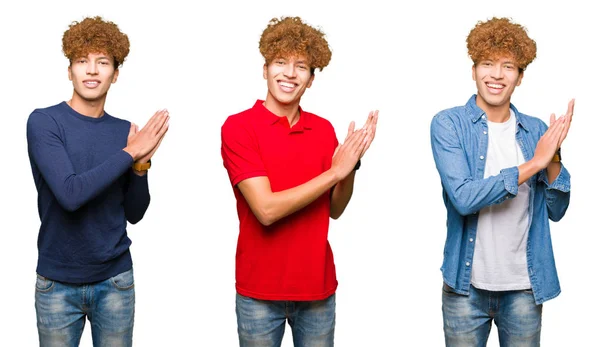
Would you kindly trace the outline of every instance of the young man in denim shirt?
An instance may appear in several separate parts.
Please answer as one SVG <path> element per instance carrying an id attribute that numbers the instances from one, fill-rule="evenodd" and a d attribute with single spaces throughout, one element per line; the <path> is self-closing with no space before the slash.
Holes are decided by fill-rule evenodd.
<path id="1" fill-rule="evenodd" d="M 561 163 L 560 148 L 569 130 L 573 112 L 574 100 L 569 103 L 567 113 L 558 119 L 552 114 L 549 127 L 539 119 L 521 113 L 509 102 L 514 89 L 521 84 L 526 66 L 536 58 L 536 45 L 523 27 L 505 18 L 494 18 L 486 22 L 479 22 L 467 37 L 468 52 L 474 63 L 472 73 L 478 91 L 465 105 L 441 111 L 433 119 L 431 125 L 431 141 L 434 159 L 442 181 L 444 202 L 447 209 L 447 233 L 442 270 L 444 283 L 442 299 L 446 346 L 486 346 L 493 319 L 497 326 L 501 346 L 540 346 L 542 303 L 557 296 L 560 292 L 550 237 L 549 220 L 559 221 L 565 213 L 570 199 L 570 175 Z"/>

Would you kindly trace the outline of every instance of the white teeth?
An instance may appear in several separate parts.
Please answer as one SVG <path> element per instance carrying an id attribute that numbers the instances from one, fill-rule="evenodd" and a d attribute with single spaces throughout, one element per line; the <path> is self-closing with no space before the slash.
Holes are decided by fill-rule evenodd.
<path id="1" fill-rule="evenodd" d="M 499 89 L 503 88 L 503 85 L 499 84 L 487 83 L 488 86 L 492 88 L 496 88 Z"/>
<path id="2" fill-rule="evenodd" d="M 279 81 L 279 85 L 284 86 L 282 87 L 292 88 L 296 85 L 292 84 L 294 83 L 280 82 Z"/>
<path id="3" fill-rule="evenodd" d="M 86 83 L 84 84 L 91 85 L 96 85 L 99 83 L 96 81 L 87 81 L 83 83 Z"/>

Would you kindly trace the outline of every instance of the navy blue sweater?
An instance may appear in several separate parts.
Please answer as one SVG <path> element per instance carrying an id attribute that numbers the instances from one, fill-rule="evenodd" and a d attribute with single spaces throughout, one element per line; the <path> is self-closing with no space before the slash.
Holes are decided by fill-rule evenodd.
<path id="1" fill-rule="evenodd" d="M 38 258 L 37 273 L 53 280 L 70 283 L 90 283 L 104 280 L 132 268 L 132 262 L 129 247 L 131 243 L 126 231 L 127 221 L 135 223 L 141 220 L 150 202 L 147 179 L 147 175 L 139 177 L 131 169 L 133 158 L 122 149 L 126 147 L 130 122 L 113 117 L 106 113 L 100 118 L 87 117 L 78 113 L 64 102 L 54 106 L 33 111 L 27 122 L 28 151 L 33 175 L 38 194 L 38 210 L 41 221 L 38 239 Z"/>

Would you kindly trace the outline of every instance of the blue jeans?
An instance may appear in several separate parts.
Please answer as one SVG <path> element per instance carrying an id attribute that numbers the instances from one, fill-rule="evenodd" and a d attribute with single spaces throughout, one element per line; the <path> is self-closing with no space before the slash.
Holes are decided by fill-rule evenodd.
<path id="1" fill-rule="evenodd" d="M 69 284 L 59 282 L 37 275 L 35 295 L 35 303 L 40 347 L 65 347 L 78 346 L 84 328 L 86 316 L 91 325 L 93 344 L 96 347 L 102 346 L 111 347 L 132 346 L 132 339 L 134 320 L 134 307 L 135 301 L 133 269 L 132 269 L 100 282 L 89 284 Z"/>
<path id="2" fill-rule="evenodd" d="M 532 290 L 500 291 L 491 291 L 481 290 L 471 286 L 469 296 L 456 294 L 450 287 L 444 284 L 442 292 L 442 306 L 446 347 L 484 347 L 487 342 L 493 319 L 498 329 L 500 347 L 529 347 L 540 346 L 542 305 L 536 305 Z"/>
<path id="3" fill-rule="evenodd" d="M 240 347 L 277 347 L 281 345 L 285 329 L 286 318 L 291 328 L 295 347 L 329 347 L 334 345 L 335 313 L 335 294 L 323 300 L 315 301 L 275 301 L 259 300 L 236 294 L 236 309 Z"/>

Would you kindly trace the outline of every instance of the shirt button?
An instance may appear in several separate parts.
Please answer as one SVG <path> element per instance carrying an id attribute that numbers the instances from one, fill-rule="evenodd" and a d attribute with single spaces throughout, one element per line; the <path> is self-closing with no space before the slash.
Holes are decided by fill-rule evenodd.
<path id="1" fill-rule="evenodd" d="M 484 156 L 482 156 L 478 157 L 482 160 L 484 159 Z"/>
<path id="2" fill-rule="evenodd" d="M 483 134 L 486 135 L 487 135 L 487 131 L 483 131 Z"/>
<path id="3" fill-rule="evenodd" d="M 481 118 L 484 119 L 485 119 L 485 115 L 482 115 Z"/>
<path id="4" fill-rule="evenodd" d="M 473 242 L 473 238 L 470 238 L 469 241 L 472 242 Z"/>
<path id="5" fill-rule="evenodd" d="M 470 262 L 466 262 L 466 266 L 470 266 Z"/>

